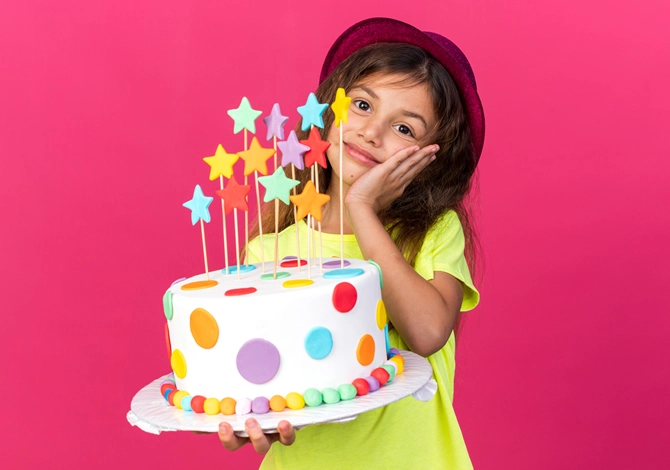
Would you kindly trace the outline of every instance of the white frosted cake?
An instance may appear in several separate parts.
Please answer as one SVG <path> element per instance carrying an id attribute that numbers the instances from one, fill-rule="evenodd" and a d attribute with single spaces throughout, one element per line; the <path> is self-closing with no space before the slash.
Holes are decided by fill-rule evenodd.
<path id="1" fill-rule="evenodd" d="M 277 411 L 282 405 L 270 406 L 271 397 L 283 398 L 289 408 L 300 408 L 300 399 L 310 406 L 352 398 L 351 393 L 360 395 L 377 389 L 401 370 L 400 359 L 387 362 L 386 314 L 381 295 L 381 274 L 376 264 L 360 260 L 346 260 L 346 268 L 340 268 L 340 261 L 330 261 L 322 275 L 318 266 L 311 266 L 311 280 L 306 265 L 299 271 L 296 260 L 283 260 L 278 269 L 277 279 L 273 279 L 273 262 L 265 263 L 265 274 L 259 265 L 241 266 L 239 280 L 237 273 L 228 274 L 218 271 L 200 275 L 174 283 L 164 295 L 163 301 L 167 324 L 167 338 L 175 384 L 165 381 L 160 390 L 172 405 L 188 410 L 230 414 L 233 405 L 237 413 Z M 209 407 L 201 405 L 205 400 Z"/>

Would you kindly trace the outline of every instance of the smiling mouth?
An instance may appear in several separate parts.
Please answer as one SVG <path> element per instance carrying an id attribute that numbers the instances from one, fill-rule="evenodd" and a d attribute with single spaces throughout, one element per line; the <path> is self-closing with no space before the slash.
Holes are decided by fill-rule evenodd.
<path id="1" fill-rule="evenodd" d="M 369 166 L 373 166 L 381 163 L 375 159 L 370 153 L 353 144 L 344 143 L 344 147 L 351 158 L 365 165 Z"/>

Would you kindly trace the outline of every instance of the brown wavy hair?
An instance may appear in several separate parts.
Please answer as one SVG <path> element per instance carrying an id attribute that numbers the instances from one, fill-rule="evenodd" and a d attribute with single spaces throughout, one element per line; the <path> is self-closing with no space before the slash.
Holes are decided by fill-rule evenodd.
<path id="1" fill-rule="evenodd" d="M 335 100 L 336 90 L 341 87 L 348 91 L 355 85 L 375 74 L 392 74 L 401 77 L 400 84 L 413 85 L 426 83 L 431 95 L 437 120 L 435 127 L 419 145 L 437 143 L 440 147 L 436 160 L 427 166 L 407 187 L 401 196 L 379 214 L 380 220 L 387 228 L 398 248 L 412 267 L 429 230 L 443 214 L 450 210 L 456 211 L 463 227 L 465 238 L 465 256 L 473 276 L 478 245 L 472 219 L 469 194 L 476 166 L 471 136 L 464 107 L 455 83 L 444 67 L 428 53 L 419 47 L 404 44 L 379 43 L 360 49 L 340 64 L 320 85 L 315 93 L 319 103 L 331 103 Z M 294 224 L 294 215 L 292 206 L 280 204 L 279 215 L 279 232 Z M 264 232 L 274 233 L 274 206 L 266 205 L 262 218 Z M 332 171 L 316 165 L 321 192 L 326 192 L 331 181 Z M 320 130 L 321 138 L 326 139 L 335 115 L 327 110 L 324 114 L 324 128 Z M 310 178 L 310 168 L 296 171 L 296 179 L 300 180 L 299 191 Z M 309 131 L 301 131 L 299 121 L 295 128 L 299 139 L 307 139 Z M 258 235 L 258 223 L 253 228 L 254 237 Z"/>

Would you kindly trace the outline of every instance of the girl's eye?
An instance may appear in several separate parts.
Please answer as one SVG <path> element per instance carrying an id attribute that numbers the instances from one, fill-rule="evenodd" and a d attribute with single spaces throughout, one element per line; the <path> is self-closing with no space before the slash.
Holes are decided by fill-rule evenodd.
<path id="1" fill-rule="evenodd" d="M 411 137 L 415 137 L 414 136 L 410 128 L 407 126 L 403 124 L 399 124 L 399 125 L 394 126 L 400 133 Z"/>
<path id="2" fill-rule="evenodd" d="M 370 104 L 363 100 L 355 100 L 354 103 L 355 106 L 363 111 L 368 111 L 370 108 Z"/>

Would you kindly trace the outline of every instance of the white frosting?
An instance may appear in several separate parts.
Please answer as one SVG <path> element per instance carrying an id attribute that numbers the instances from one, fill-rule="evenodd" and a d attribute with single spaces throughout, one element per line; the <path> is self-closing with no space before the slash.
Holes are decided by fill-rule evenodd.
<path id="1" fill-rule="evenodd" d="M 232 397 L 237 400 L 245 398 L 284 396 L 291 392 L 303 393 L 308 388 L 324 389 L 329 387 L 334 389 L 357 378 L 366 378 L 373 369 L 382 365 L 386 359 L 385 331 L 378 327 L 376 317 L 377 306 L 381 298 L 379 270 L 371 264 L 360 260 L 349 260 L 351 264 L 347 268 L 360 268 L 364 270 L 363 275 L 342 279 L 325 279 L 316 265 L 311 268 L 312 285 L 298 288 L 286 288 L 282 286 L 287 280 L 308 279 L 306 265 L 300 273 L 297 268 L 277 268 L 290 273 L 290 277 L 274 280 L 261 280 L 261 266 L 250 272 L 241 274 L 241 280 L 237 280 L 237 274 L 224 274 L 220 271 L 210 273 L 209 278 L 218 282 L 218 286 L 200 290 L 181 290 L 182 285 L 206 279 L 205 273 L 172 285 L 173 318 L 168 321 L 172 350 L 179 349 L 185 357 L 187 372 L 184 378 L 175 377 L 178 389 L 210 398 Z M 280 357 L 279 369 L 272 379 L 262 384 L 249 383 L 238 371 L 236 361 L 240 349 L 248 340 L 259 338 L 271 342 L 278 350 Z M 210 349 L 204 349 L 195 342 L 190 327 L 190 315 L 197 308 L 205 309 L 215 318 L 219 329 L 218 342 Z M 314 327 L 325 327 L 332 333 L 333 347 L 327 357 L 319 360 L 310 357 L 305 348 L 305 337 Z M 340 282 L 347 282 L 356 288 L 357 300 L 353 309 L 346 313 L 337 312 L 333 304 L 333 291 Z M 373 337 L 375 344 L 374 360 L 367 367 L 358 362 L 356 353 L 360 338 L 367 334 Z M 253 286 L 258 290 L 252 294 L 237 296 L 224 296 L 225 291 Z M 272 273 L 272 263 L 266 263 L 265 273 Z"/>

